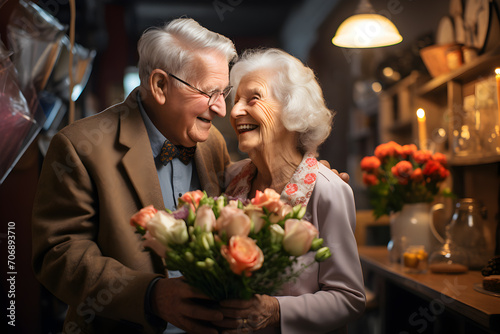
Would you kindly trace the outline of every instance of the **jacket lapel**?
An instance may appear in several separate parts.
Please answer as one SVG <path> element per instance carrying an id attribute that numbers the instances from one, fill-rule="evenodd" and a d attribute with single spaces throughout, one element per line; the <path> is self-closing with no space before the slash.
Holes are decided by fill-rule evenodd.
<path id="1" fill-rule="evenodd" d="M 138 89 L 135 89 L 127 98 L 124 102 L 120 114 L 119 143 L 128 148 L 122 159 L 123 166 L 131 181 L 132 185 L 138 196 L 143 207 L 153 204 L 156 209 L 164 209 L 164 204 L 160 186 L 147 131 L 140 113 L 137 101 L 137 95 Z"/>
<path id="2" fill-rule="evenodd" d="M 195 154 L 194 159 L 199 180 L 200 180 L 201 189 L 206 191 L 209 196 L 217 196 L 221 194 L 221 190 L 217 176 L 217 172 L 213 169 L 214 165 L 213 158 L 213 153 L 210 149 L 207 142 L 197 143 L 197 148 Z M 206 169 L 212 167 L 212 169 Z"/>

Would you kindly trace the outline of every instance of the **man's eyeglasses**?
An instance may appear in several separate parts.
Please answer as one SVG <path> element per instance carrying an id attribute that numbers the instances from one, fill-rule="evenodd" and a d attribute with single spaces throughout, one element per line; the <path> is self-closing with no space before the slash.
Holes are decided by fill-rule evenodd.
<path id="1" fill-rule="evenodd" d="M 183 80 L 170 73 L 167 72 L 167 74 L 175 79 L 188 86 L 200 93 L 208 97 L 209 98 L 208 103 L 209 108 L 211 106 L 217 101 L 220 96 L 221 94 L 225 100 L 233 88 L 230 86 L 226 87 L 223 91 L 215 91 L 210 94 L 205 92 L 204 92 Z"/>

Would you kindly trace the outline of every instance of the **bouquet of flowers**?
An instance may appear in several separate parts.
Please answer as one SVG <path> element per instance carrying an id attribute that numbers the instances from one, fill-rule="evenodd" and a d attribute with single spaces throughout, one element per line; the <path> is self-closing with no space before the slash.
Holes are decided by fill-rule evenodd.
<path id="1" fill-rule="evenodd" d="M 310 251 L 316 252 L 314 262 L 324 260 L 332 255 L 327 247 L 322 247 L 323 240 L 319 238 L 317 229 L 309 222 L 302 219 L 305 213 L 305 207 L 301 205 L 292 207 L 282 202 L 279 195 L 273 189 L 267 189 L 263 192 L 257 191 L 256 197 L 244 203 L 224 195 L 209 198 L 206 193 L 198 190 L 186 193 L 179 199 L 178 209 L 173 212 L 166 210 L 157 210 L 152 206 L 143 208 L 131 218 L 131 224 L 143 237 L 143 246 L 154 251 L 166 260 L 166 265 L 169 270 L 179 270 L 189 284 L 199 289 L 214 300 L 219 301 L 225 299 L 249 299 L 255 294 L 275 294 L 283 284 L 299 276 L 307 265 L 301 268 L 293 268 L 298 258 Z"/>
<path id="2" fill-rule="evenodd" d="M 411 203 L 432 202 L 435 195 L 439 193 L 440 184 L 445 180 L 450 173 L 447 167 L 447 161 L 445 155 L 441 153 L 432 153 L 426 150 L 420 150 L 413 144 L 403 146 L 391 141 L 377 146 L 374 152 L 375 156 L 368 156 L 363 158 L 360 165 L 363 172 L 363 183 L 369 187 L 370 202 L 373 208 L 375 217 L 378 218 L 382 215 L 400 211 L 404 204 Z M 444 190 L 443 195 L 450 195 L 450 190 Z"/>

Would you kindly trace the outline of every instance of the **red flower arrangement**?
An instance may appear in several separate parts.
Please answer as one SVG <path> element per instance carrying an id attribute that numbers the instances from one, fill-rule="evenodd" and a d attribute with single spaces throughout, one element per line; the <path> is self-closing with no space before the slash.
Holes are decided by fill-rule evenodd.
<path id="1" fill-rule="evenodd" d="M 378 145 L 374 152 L 374 156 L 367 156 L 362 159 L 360 165 L 363 172 L 363 183 L 368 186 L 370 199 L 376 218 L 386 214 L 400 211 L 404 204 L 412 203 L 431 202 L 439 192 L 441 183 L 447 178 L 450 173 L 447 167 L 446 155 L 439 153 L 432 153 L 426 150 L 418 150 L 415 144 L 405 145 L 400 145 L 393 141 Z"/>

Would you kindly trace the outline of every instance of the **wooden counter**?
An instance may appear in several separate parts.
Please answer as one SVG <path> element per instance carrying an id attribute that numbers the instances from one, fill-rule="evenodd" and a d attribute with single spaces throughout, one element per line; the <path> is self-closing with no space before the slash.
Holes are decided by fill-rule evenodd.
<path id="1" fill-rule="evenodd" d="M 380 247 L 360 246 L 359 253 L 367 285 L 376 281 L 374 289 L 377 294 L 382 321 L 382 333 L 433 333 L 440 333 L 445 327 L 447 333 L 452 326 L 468 328 L 459 331 L 465 333 L 500 333 L 500 297 L 488 295 L 475 290 L 474 286 L 482 282 L 482 277 L 480 271 L 470 271 L 464 274 L 436 274 L 429 272 L 418 274 L 406 274 L 399 263 L 390 263 L 386 247 Z"/>

